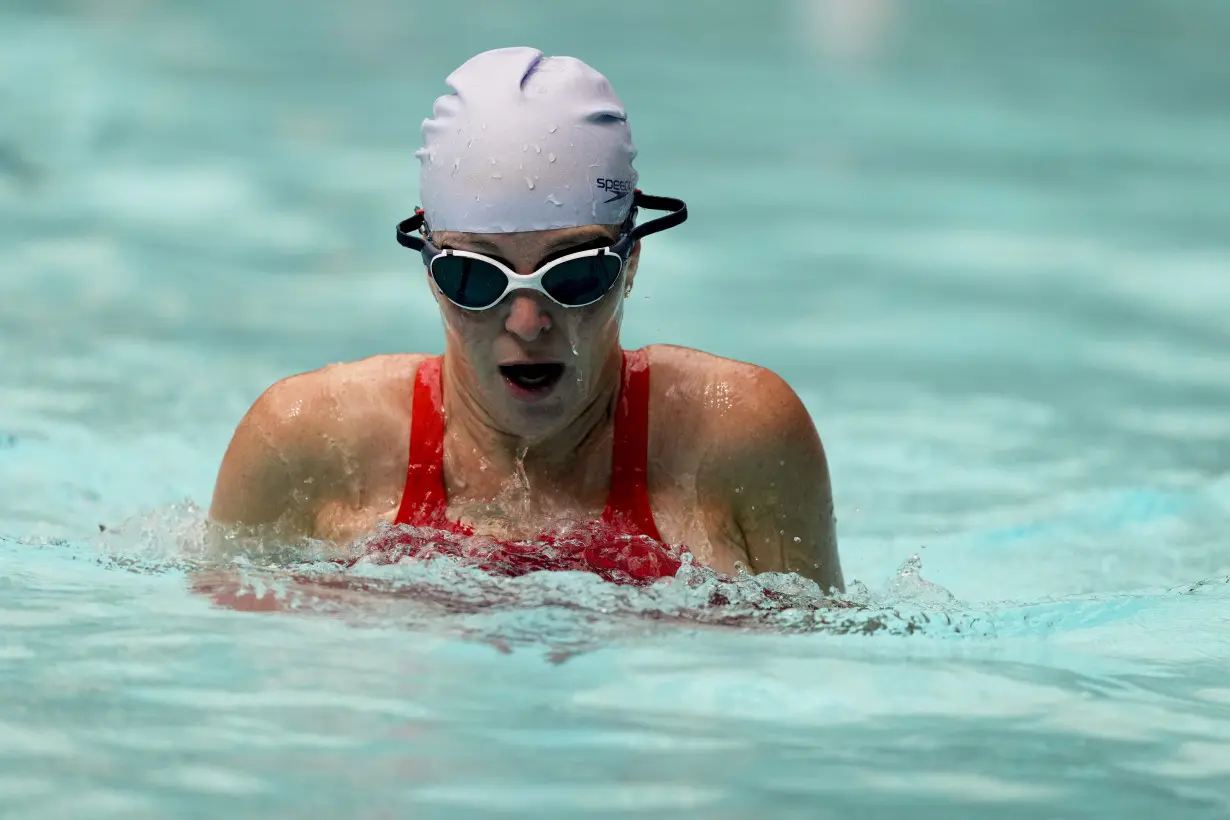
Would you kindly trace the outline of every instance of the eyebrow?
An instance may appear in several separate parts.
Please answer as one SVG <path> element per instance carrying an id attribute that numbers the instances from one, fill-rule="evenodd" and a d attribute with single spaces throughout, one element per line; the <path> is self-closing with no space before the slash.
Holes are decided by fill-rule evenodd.
<path id="1" fill-rule="evenodd" d="M 487 240 L 477 239 L 464 240 L 459 244 L 451 240 L 441 240 L 439 247 L 442 250 L 460 250 L 481 253 L 503 264 L 511 269 L 516 269 L 513 264 L 499 254 L 499 250 L 495 244 Z"/>
<path id="2" fill-rule="evenodd" d="M 603 233 L 587 237 L 564 237 L 548 246 L 543 257 L 539 261 L 535 267 L 540 267 L 556 259 L 571 253 L 613 246 L 614 240 L 607 234 Z M 500 249 L 495 243 L 485 239 L 476 238 L 463 240 L 464 248 L 449 239 L 441 242 L 440 249 L 466 250 L 481 253 L 504 264 L 510 268 L 516 267 L 500 255 Z"/>
<path id="3" fill-rule="evenodd" d="M 614 242 L 607 234 L 593 236 L 585 240 L 569 242 L 565 240 L 549 246 L 545 255 L 538 263 L 538 268 L 558 258 L 572 253 L 612 246 Z"/>
<path id="4" fill-rule="evenodd" d="M 613 241 L 608 233 L 597 233 L 589 236 L 573 237 L 564 237 L 549 245 L 547 249 L 547 253 L 553 253 L 559 250 L 564 249 L 572 251 L 612 245 Z"/>

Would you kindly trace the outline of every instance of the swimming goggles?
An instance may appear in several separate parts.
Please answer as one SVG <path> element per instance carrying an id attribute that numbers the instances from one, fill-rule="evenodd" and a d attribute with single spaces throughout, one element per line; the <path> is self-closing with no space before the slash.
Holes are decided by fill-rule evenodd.
<path id="1" fill-rule="evenodd" d="M 421 209 L 397 225 L 397 240 L 402 246 L 420 252 L 430 275 L 442 294 L 454 304 L 468 310 L 481 310 L 496 306 L 513 290 L 526 289 L 541 293 L 563 307 L 582 307 L 597 302 L 615 285 L 638 239 L 671 228 L 686 220 L 686 203 L 678 199 L 646 195 L 636 189 L 632 207 L 618 239 L 610 246 L 569 253 L 550 261 L 531 274 L 518 274 L 500 261 L 475 252 L 435 247 L 429 234 L 419 235 L 425 228 L 425 212 Z M 638 207 L 670 212 L 640 225 L 634 225 Z"/>

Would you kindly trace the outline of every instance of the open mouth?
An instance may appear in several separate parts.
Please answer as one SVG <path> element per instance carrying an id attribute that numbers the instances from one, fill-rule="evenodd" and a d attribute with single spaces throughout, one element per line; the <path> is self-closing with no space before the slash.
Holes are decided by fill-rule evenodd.
<path id="1" fill-rule="evenodd" d="M 499 367 L 500 373 L 510 385 L 522 391 L 535 394 L 541 394 L 548 391 L 558 383 L 563 374 L 564 365 L 560 363 L 533 363 L 524 364 L 503 365 Z"/>

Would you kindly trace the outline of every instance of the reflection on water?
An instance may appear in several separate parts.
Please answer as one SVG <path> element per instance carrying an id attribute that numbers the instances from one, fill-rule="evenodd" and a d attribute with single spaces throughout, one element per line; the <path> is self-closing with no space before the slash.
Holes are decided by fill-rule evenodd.
<path id="1" fill-rule="evenodd" d="M 810 46 L 827 59 L 857 66 L 873 63 L 886 52 L 897 18 L 904 12 L 899 0 L 797 0 L 801 25 L 799 30 Z"/>

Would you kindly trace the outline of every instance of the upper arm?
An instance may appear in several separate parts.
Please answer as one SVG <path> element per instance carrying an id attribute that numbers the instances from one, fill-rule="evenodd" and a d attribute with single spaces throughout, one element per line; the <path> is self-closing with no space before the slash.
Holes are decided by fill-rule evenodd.
<path id="1" fill-rule="evenodd" d="M 291 537 L 310 536 L 313 530 L 316 493 L 314 477 L 321 473 L 323 465 L 319 432 L 311 429 L 316 417 L 307 406 L 310 401 L 306 377 L 297 377 L 274 385 L 256 401 L 237 427 L 220 466 L 210 510 L 210 520 L 220 524 L 265 530 L 272 528 L 279 535 Z"/>
<path id="2" fill-rule="evenodd" d="M 826 455 L 821 441 L 806 407 L 786 382 L 772 372 L 758 368 L 743 384 L 743 397 L 721 419 L 727 453 L 722 474 L 729 491 L 732 516 L 743 539 L 754 571 L 792 571 L 816 581 L 823 589 L 844 588 L 837 547 L 832 491 Z"/>

